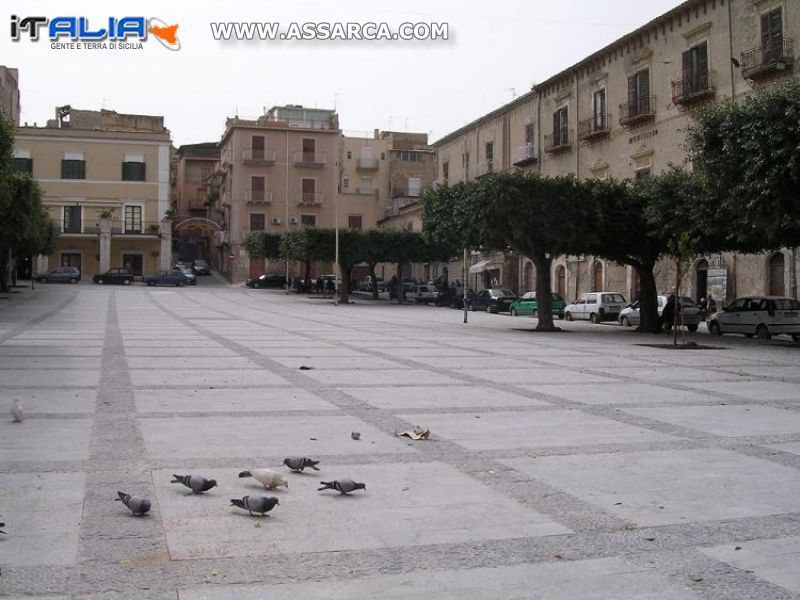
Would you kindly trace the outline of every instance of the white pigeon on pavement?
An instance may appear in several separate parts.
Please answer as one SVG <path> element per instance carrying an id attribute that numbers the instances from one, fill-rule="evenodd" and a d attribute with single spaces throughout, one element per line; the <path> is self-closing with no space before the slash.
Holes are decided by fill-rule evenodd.
<path id="1" fill-rule="evenodd" d="M 240 472 L 239 475 L 240 478 L 252 477 L 261 483 L 266 490 L 271 490 L 283 485 L 288 489 L 288 481 L 279 473 L 273 470 L 265 468 L 259 468 Z"/>
<path id="2" fill-rule="evenodd" d="M 19 423 L 23 422 L 24 418 L 23 408 L 19 400 L 15 398 L 12 403 L 11 412 L 12 418 L 14 423 Z"/>

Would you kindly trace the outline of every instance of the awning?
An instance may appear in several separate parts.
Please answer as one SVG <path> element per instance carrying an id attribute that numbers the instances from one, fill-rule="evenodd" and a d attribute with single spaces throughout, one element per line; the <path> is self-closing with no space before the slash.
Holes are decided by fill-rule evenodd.
<path id="1" fill-rule="evenodd" d="M 496 262 L 494 259 L 487 259 L 470 266 L 469 271 L 470 274 L 481 273 L 495 268 L 499 268 L 501 264 Z"/>

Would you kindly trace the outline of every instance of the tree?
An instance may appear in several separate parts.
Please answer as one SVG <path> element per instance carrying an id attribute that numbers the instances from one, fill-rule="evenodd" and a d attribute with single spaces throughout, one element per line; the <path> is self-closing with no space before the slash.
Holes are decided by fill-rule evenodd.
<path id="1" fill-rule="evenodd" d="M 728 248 L 743 251 L 758 251 L 800 246 L 800 203 L 797 190 L 800 185 L 800 80 L 793 78 L 784 84 L 764 89 L 745 99 L 731 99 L 701 109 L 687 135 L 688 155 L 696 171 L 705 177 L 717 202 L 716 210 L 705 215 L 707 227 L 724 228 L 728 238 Z"/>
<path id="2" fill-rule="evenodd" d="M 251 259 L 264 259 L 275 260 L 283 257 L 280 248 L 281 234 L 274 234 L 263 231 L 253 231 L 248 236 L 245 242 L 246 249 Z"/>

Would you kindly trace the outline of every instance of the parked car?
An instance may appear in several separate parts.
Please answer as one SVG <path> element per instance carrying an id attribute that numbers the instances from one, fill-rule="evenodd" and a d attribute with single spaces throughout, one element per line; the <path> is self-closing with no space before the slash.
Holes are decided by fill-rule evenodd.
<path id="1" fill-rule="evenodd" d="M 113 284 L 130 285 L 134 280 L 134 275 L 130 270 L 122 268 L 112 268 L 104 273 L 95 275 L 93 278 L 93 282 L 97 284 Z"/>
<path id="2" fill-rule="evenodd" d="M 186 278 L 186 285 L 197 286 L 197 276 L 193 273 L 191 269 L 184 264 L 177 264 L 172 268 L 180 270 Z"/>
<path id="3" fill-rule="evenodd" d="M 448 298 L 447 294 L 442 293 L 437 289 L 435 285 L 429 284 L 423 284 L 416 287 L 415 291 L 407 295 L 407 300 L 412 300 L 419 304 L 436 304 L 438 307 L 444 304 Z"/>
<path id="4" fill-rule="evenodd" d="M 59 266 L 46 273 L 38 274 L 34 276 L 35 280 L 45 283 L 52 282 L 59 282 L 76 283 L 81 280 L 81 273 L 78 268 L 70 266 Z"/>
<path id="5" fill-rule="evenodd" d="M 680 297 L 679 310 L 680 314 L 679 319 L 679 323 L 687 327 L 690 332 L 694 332 L 698 330 L 699 324 L 702 319 L 700 307 L 688 296 Z M 638 325 L 640 321 L 640 304 L 638 299 L 634 303 L 630 304 L 621 311 L 618 318 L 620 325 L 628 327 Z M 657 311 L 659 316 L 661 316 L 666 305 L 668 296 L 662 295 L 657 296 Z M 664 323 L 667 329 L 671 328 L 672 323 Z"/>
<path id="6" fill-rule="evenodd" d="M 475 298 L 467 300 L 468 308 L 473 311 L 478 310 L 485 310 L 491 313 L 508 312 L 512 303 L 518 298 L 511 290 L 503 288 L 490 288 L 482 290 L 476 294 Z"/>
<path id="7" fill-rule="evenodd" d="M 358 291 L 367 292 L 373 292 L 373 284 L 371 276 L 367 276 L 367 277 L 359 282 L 358 287 Z M 375 281 L 376 285 L 379 292 L 386 292 L 386 286 L 385 281 L 381 278 L 376 278 Z"/>
<path id="8" fill-rule="evenodd" d="M 509 309 L 511 316 L 524 315 L 531 315 L 536 316 L 538 309 L 538 304 L 535 291 L 530 291 L 524 293 L 521 297 L 513 302 Z M 557 292 L 551 292 L 552 304 L 552 309 L 553 315 L 557 316 L 562 320 L 564 317 L 565 301 Z"/>
<path id="9" fill-rule="evenodd" d="M 286 278 L 285 274 L 275 273 L 268 273 L 257 276 L 251 276 L 246 282 L 246 286 L 254 289 L 265 288 L 283 288 L 286 282 Z"/>
<path id="10" fill-rule="evenodd" d="M 160 271 L 158 274 L 144 277 L 143 281 L 147 286 L 166 285 L 172 285 L 179 287 L 186 285 L 187 279 L 183 272 L 178 269 L 172 269 L 167 271 Z"/>
<path id="11" fill-rule="evenodd" d="M 578 299 L 569 304 L 565 308 L 565 316 L 566 320 L 571 321 L 577 319 L 587 319 L 594 323 L 598 323 L 609 320 L 613 321 L 617 320 L 621 311 L 627 304 L 624 295 L 614 292 L 592 292 L 582 294 Z"/>
<path id="12" fill-rule="evenodd" d="M 768 340 L 773 335 L 785 334 L 791 336 L 794 341 L 800 343 L 800 302 L 789 297 L 773 296 L 751 296 L 736 299 L 732 303 L 710 317 L 708 323 L 708 329 L 710 333 L 718 335 L 725 333 L 739 333 L 749 337 L 755 336 L 763 340 Z"/>
<path id="13" fill-rule="evenodd" d="M 192 264 L 191 270 L 197 275 L 210 275 L 211 272 L 208 263 L 203 259 L 195 259 Z"/>

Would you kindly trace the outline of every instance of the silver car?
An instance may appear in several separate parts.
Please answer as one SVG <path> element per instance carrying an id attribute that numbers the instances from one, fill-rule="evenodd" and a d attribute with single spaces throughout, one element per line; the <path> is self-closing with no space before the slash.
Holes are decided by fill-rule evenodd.
<path id="1" fill-rule="evenodd" d="M 708 325 L 709 332 L 718 335 L 725 333 L 739 333 L 749 337 L 755 336 L 762 340 L 768 340 L 773 335 L 781 334 L 790 335 L 794 341 L 800 343 L 800 301 L 788 297 L 774 296 L 751 296 L 737 299 L 709 318 Z"/>
<path id="2" fill-rule="evenodd" d="M 689 297 L 684 296 L 680 298 L 679 324 L 686 326 L 689 331 L 693 332 L 697 331 L 701 318 L 701 312 L 699 306 Z M 639 299 L 632 304 L 629 305 L 620 312 L 618 320 L 621 325 L 627 327 L 638 325 L 640 321 Z M 667 296 L 659 295 L 657 298 L 658 302 L 657 307 L 658 314 L 660 317 L 667 302 Z"/>

